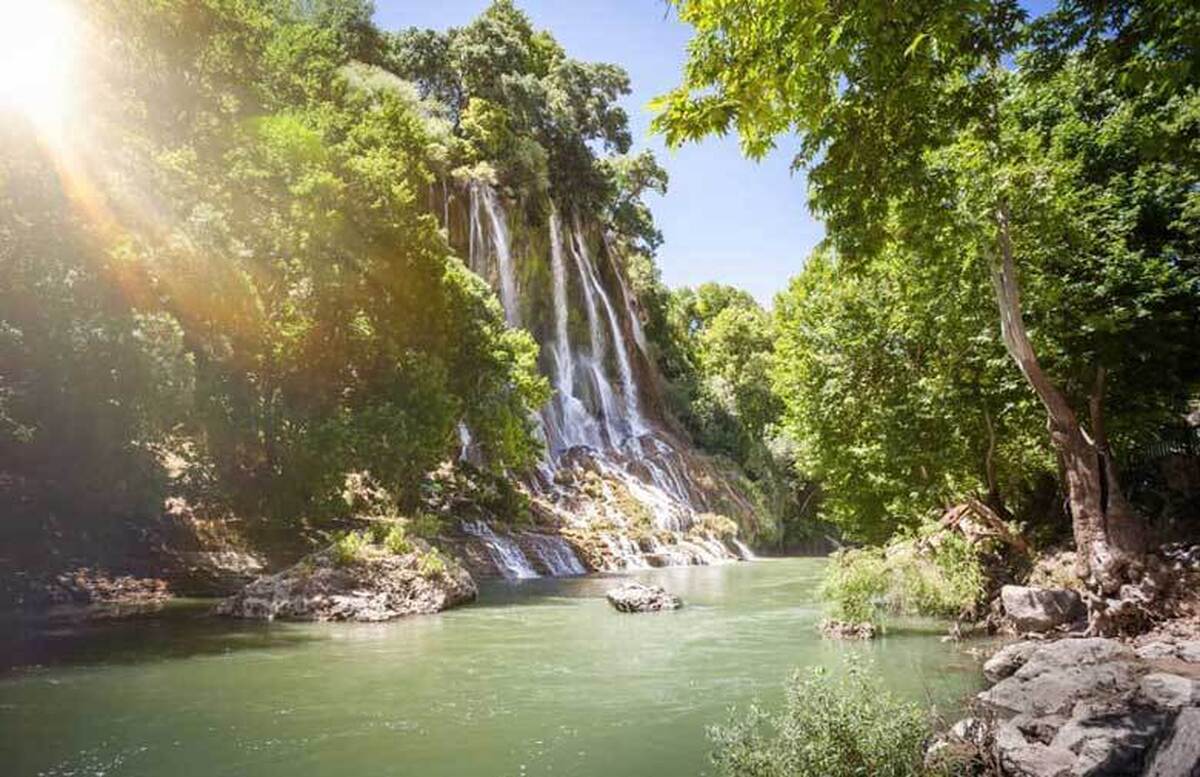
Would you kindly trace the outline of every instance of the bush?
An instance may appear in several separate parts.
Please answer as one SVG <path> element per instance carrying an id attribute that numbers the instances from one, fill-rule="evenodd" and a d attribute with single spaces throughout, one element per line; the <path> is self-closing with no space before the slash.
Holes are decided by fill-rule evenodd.
<path id="1" fill-rule="evenodd" d="M 357 563 L 363 559 L 370 544 L 368 538 L 357 532 L 347 532 L 336 538 L 332 546 L 334 563 L 338 566 L 347 566 Z"/>
<path id="2" fill-rule="evenodd" d="M 830 601 L 835 617 L 854 622 L 877 621 L 881 612 L 951 618 L 971 617 L 975 614 L 985 592 L 986 578 L 979 550 L 959 534 L 926 529 L 921 536 L 895 540 L 884 548 L 871 548 L 846 551 L 835 555 L 822 588 L 823 595 Z"/>
<path id="3" fill-rule="evenodd" d="M 425 512 L 421 512 L 408 519 L 407 526 L 408 531 L 415 536 L 425 539 L 432 539 L 440 533 L 442 524 L 442 520 L 437 514 Z"/>
<path id="4" fill-rule="evenodd" d="M 849 663 L 844 674 L 836 678 L 819 668 L 794 675 L 788 686 L 784 710 L 775 715 L 754 706 L 743 719 L 732 719 L 727 726 L 710 728 L 709 737 L 716 747 L 711 757 L 719 774 L 734 777 L 898 777 L 923 774 L 924 744 L 931 732 L 930 722 L 919 706 L 899 700 L 883 688 L 877 677 L 859 664 Z"/>
<path id="5" fill-rule="evenodd" d="M 889 573 L 881 549 L 868 548 L 842 551 L 833 556 L 822 586 L 822 596 L 829 601 L 835 618 L 856 623 L 875 621 L 881 603 L 889 589 Z"/>
<path id="6" fill-rule="evenodd" d="M 385 536 L 382 544 L 391 555 L 404 555 L 410 553 L 413 548 L 412 544 L 407 537 L 404 528 L 398 525 L 393 525 L 389 530 Z"/>
<path id="7" fill-rule="evenodd" d="M 437 550 L 433 549 L 422 557 L 419 563 L 419 571 L 422 576 L 428 579 L 440 577 L 446 574 L 447 566 L 445 561 Z"/>

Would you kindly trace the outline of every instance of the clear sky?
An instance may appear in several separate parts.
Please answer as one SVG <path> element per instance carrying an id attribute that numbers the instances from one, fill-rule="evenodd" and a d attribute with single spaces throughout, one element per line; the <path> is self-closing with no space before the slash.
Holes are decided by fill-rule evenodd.
<path id="1" fill-rule="evenodd" d="M 790 173 L 791 154 L 783 148 L 758 164 L 742 158 L 734 138 L 710 139 L 674 152 L 667 151 L 660 138 L 649 135 L 648 100 L 678 85 L 690 29 L 679 21 L 662 0 L 516 0 L 538 27 L 550 30 L 569 55 L 582 60 L 611 62 L 623 66 L 630 74 L 633 92 L 625 101 L 637 149 L 650 147 L 670 174 L 670 190 L 665 198 L 654 197 L 650 203 L 665 240 L 657 257 L 666 283 L 673 287 L 715 280 L 745 288 L 766 304 L 799 271 L 807 254 L 823 236 L 822 226 L 807 212 L 804 175 Z M 441 29 L 465 24 L 488 6 L 489 0 L 377 0 L 376 24 L 389 30 L 412 26 Z"/>

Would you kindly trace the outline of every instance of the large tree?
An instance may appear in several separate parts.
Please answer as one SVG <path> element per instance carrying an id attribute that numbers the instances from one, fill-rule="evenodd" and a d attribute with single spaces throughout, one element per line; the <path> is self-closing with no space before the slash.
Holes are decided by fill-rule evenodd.
<path id="1" fill-rule="evenodd" d="M 1060 460 L 1080 559 L 1079 572 L 1099 588 L 1110 592 L 1135 573 L 1146 543 L 1144 526 L 1122 494 L 1104 418 L 1105 387 L 1114 365 L 1138 361 L 1127 346 L 1140 342 L 1143 371 L 1179 367 L 1178 349 L 1189 341 L 1156 339 L 1150 352 L 1142 339 L 1161 318 L 1147 267 L 1162 269 L 1167 288 L 1185 287 L 1195 268 L 1196 163 L 1193 145 L 1197 61 L 1194 9 L 1181 24 L 1161 2 L 1065 2 L 1060 12 L 1038 26 L 1031 45 L 1024 14 L 1014 0 L 922 0 L 889 6 L 866 0 L 828 3 L 820 0 L 675 0 L 682 19 L 696 27 L 683 86 L 662 99 L 656 124 L 672 144 L 736 129 L 749 156 L 762 156 L 780 134 L 794 132 L 803 140 L 797 163 L 808 168 L 812 207 L 824 220 L 840 261 L 852 266 L 867 260 L 891 241 L 913 245 L 911 272 L 923 272 L 931 254 L 919 248 L 931 241 L 977 257 L 990 267 L 1004 346 L 1046 411 L 1051 440 Z M 1095 130 L 1112 117 L 1087 103 L 1108 96 L 1154 140 L 1132 151 L 1134 169 L 1154 168 L 1144 157 L 1172 147 L 1180 155 L 1167 178 L 1183 185 L 1170 191 L 1143 189 L 1144 201 L 1127 196 L 1105 158 L 1092 158 L 1083 139 L 1064 145 L 1059 116 L 1040 126 L 1012 105 L 1040 84 L 1042 99 L 1055 94 L 1044 82 L 1062 67 L 1083 68 L 1089 83 L 1074 104 L 1060 105 L 1075 124 Z M 1070 308 L 1086 287 L 1110 281 L 1107 310 L 1091 309 L 1080 336 L 1047 361 L 1038 332 L 1027 326 L 1018 267 L 1044 278 L 1062 268 L 1061 306 Z M 1100 204 L 1077 195 L 1087 183 L 1114 198 Z M 1093 218 L 1107 230 L 1102 239 L 1079 229 L 1080 218 Z M 1089 386 L 1079 391 L 1076 365 L 1088 361 Z M 1132 289 L 1119 287 L 1118 277 L 1135 278 Z"/>

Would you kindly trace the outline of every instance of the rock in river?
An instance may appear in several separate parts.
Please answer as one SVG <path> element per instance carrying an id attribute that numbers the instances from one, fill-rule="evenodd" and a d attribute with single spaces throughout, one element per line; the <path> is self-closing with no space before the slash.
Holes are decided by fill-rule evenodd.
<path id="1" fill-rule="evenodd" d="M 478 590 L 471 577 L 457 562 L 438 554 L 421 541 L 412 539 L 410 551 L 401 555 L 389 554 L 381 548 L 368 550 L 357 559 L 342 561 L 332 547 L 306 557 L 293 566 L 274 575 L 260 578 L 218 606 L 216 613 L 234 617 L 271 620 L 278 619 L 318 621 L 385 621 L 412 614 L 432 613 L 474 600 Z"/>
<path id="2" fill-rule="evenodd" d="M 643 612 L 678 609 L 682 606 L 682 600 L 658 586 L 649 586 L 635 582 L 628 582 L 618 587 L 611 589 L 606 593 L 606 597 L 613 607 L 622 612 Z"/>

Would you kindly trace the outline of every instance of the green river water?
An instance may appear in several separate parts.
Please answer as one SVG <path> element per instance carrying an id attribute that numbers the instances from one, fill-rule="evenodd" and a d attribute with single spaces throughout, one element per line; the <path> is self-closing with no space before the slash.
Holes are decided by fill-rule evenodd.
<path id="1" fill-rule="evenodd" d="M 207 618 L 198 607 L 181 607 L 164 617 L 83 627 L 3 626 L 0 644 L 0 773 L 6 777 L 83 775 L 327 777 L 461 777 L 545 775 L 665 777 L 708 774 L 705 726 L 725 719 L 730 705 L 780 702 L 784 678 L 797 666 L 839 666 L 845 653 L 867 654 L 894 690 L 912 698 L 952 706 L 981 683 L 977 661 L 961 648 L 943 643 L 934 625 L 893 628 L 886 637 L 866 645 L 823 641 L 814 630 L 822 611 L 816 595 L 823 559 L 781 559 L 721 566 L 655 570 L 631 574 L 664 585 L 686 599 L 685 609 L 670 613 L 627 615 L 614 612 L 602 598 L 611 576 L 486 585 L 476 606 L 380 625 L 243 623 Z"/>

